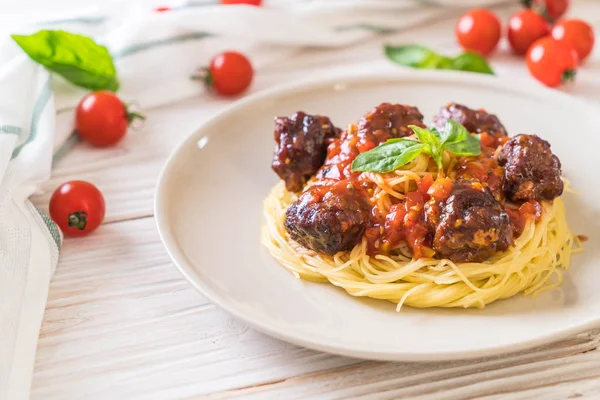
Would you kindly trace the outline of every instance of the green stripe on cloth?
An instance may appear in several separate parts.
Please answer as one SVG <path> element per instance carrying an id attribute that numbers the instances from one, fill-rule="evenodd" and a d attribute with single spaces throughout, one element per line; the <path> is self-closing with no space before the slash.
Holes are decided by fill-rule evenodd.
<path id="1" fill-rule="evenodd" d="M 21 135 L 19 134 L 23 131 L 22 130 L 20 127 L 11 125 L 0 125 L 0 133 L 10 134 Z"/>
<path id="2" fill-rule="evenodd" d="M 158 47 L 179 43 L 201 39 L 211 36 L 213 36 L 209 33 L 205 32 L 195 32 L 168 38 L 162 39 L 150 42 L 142 43 L 130 46 L 123 49 L 117 52 L 112 54 L 113 58 L 116 59 L 129 56 L 140 52 Z"/>
<path id="3" fill-rule="evenodd" d="M 17 157 L 25 146 L 30 143 L 36 138 L 38 131 L 39 118 L 47 105 L 51 97 L 52 92 L 51 87 L 51 78 L 49 75 L 48 79 L 44 85 L 40 94 L 34 106 L 33 111 L 30 127 L 29 137 L 20 145 L 14 149 L 12 155 L 11 160 Z"/>
<path id="4" fill-rule="evenodd" d="M 339 32 L 347 31 L 352 30 L 365 30 L 377 33 L 392 33 L 396 30 L 388 27 L 369 24 L 354 24 L 352 25 L 347 25 L 335 27 L 334 29 Z"/>
<path id="5" fill-rule="evenodd" d="M 76 134 L 73 134 L 55 151 L 52 162 L 54 165 L 61 160 L 81 141 L 80 136 Z"/>
<path id="6" fill-rule="evenodd" d="M 34 206 L 37 211 L 40 215 L 50 234 L 57 247 L 58 251 L 60 251 L 62 242 L 60 232 L 58 227 L 56 223 L 47 215 L 38 208 Z"/>

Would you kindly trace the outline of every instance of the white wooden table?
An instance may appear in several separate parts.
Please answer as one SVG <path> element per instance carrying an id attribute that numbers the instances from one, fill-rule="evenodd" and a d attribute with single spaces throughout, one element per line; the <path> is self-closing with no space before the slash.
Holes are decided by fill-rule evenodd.
<path id="1" fill-rule="evenodd" d="M 600 332 L 588 332 L 557 343 L 517 354 L 471 361 L 428 363 L 389 363 L 365 361 L 326 354 L 294 346 L 256 332 L 213 305 L 186 282 L 170 261 L 158 237 L 153 217 L 153 193 L 160 168 L 176 144 L 229 102 L 202 95 L 195 99 L 151 111 L 146 125 L 142 130 L 130 133 L 121 145 L 113 149 L 99 150 L 80 143 L 55 165 L 52 180 L 45 185 L 46 193 L 34 198 L 35 203 L 45 210 L 50 192 L 59 184 L 70 179 L 84 179 L 96 183 L 106 195 L 107 215 L 104 225 L 91 237 L 65 240 L 59 266 L 52 282 L 37 353 L 32 394 L 33 399 L 135 399 L 223 398 L 264 399 L 326 398 L 501 399 L 539 399 L 600 398 Z M 252 92 L 304 76 L 309 68 L 322 71 L 367 60 L 382 59 L 381 43 L 422 43 L 450 53 L 458 51 L 453 36 L 455 14 L 414 29 L 378 38 L 344 50 L 304 50 L 285 61 L 259 71 Z M 580 72 L 578 84 L 567 91 L 592 100 L 600 100 L 600 43 L 594 55 Z M 491 60 L 500 77 L 527 77 L 524 61 L 502 50 Z M 573 0 L 571 15 L 588 19 L 600 35 L 600 0 Z M 505 21 L 512 9 L 499 10 Z"/>

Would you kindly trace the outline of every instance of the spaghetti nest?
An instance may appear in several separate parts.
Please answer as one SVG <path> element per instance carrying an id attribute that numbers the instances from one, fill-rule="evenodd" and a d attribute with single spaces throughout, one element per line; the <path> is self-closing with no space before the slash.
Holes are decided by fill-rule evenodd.
<path id="1" fill-rule="evenodd" d="M 499 299 L 505 299 L 522 292 L 526 295 L 534 295 L 560 285 L 562 278 L 561 269 L 568 270 L 571 255 L 578 241 L 567 226 L 565 206 L 561 198 L 541 203 L 542 209 L 541 215 L 537 222 L 529 221 L 520 235 L 506 251 L 496 253 L 484 262 L 455 263 L 447 259 L 420 258 L 413 259 L 407 246 L 401 246 L 397 254 L 368 256 L 365 238 L 350 251 L 340 252 L 332 256 L 306 249 L 291 239 L 284 226 L 286 209 L 297 199 L 297 195 L 286 190 L 284 183 L 280 182 L 272 188 L 264 203 L 264 213 L 266 221 L 262 234 L 262 241 L 274 258 L 297 277 L 318 282 L 328 282 L 345 290 L 352 295 L 386 300 L 396 303 L 398 311 L 404 305 L 420 308 L 437 307 L 475 307 L 480 308 Z M 402 199 L 428 171 L 428 158 L 422 155 L 400 170 L 385 174 L 364 173 L 362 177 L 372 181 L 374 189 L 371 200 L 384 210 L 388 210 L 393 203 L 392 198 Z"/>

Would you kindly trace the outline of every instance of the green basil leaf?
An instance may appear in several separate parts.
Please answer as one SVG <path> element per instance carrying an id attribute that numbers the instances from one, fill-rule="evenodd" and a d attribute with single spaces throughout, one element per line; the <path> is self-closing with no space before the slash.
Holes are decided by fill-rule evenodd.
<path id="1" fill-rule="evenodd" d="M 478 156 L 481 152 L 481 148 L 480 139 L 479 135 L 473 135 L 469 133 L 465 140 L 453 143 L 449 143 L 445 144 L 445 149 L 454 154 L 460 156 Z"/>
<path id="2" fill-rule="evenodd" d="M 409 129 L 410 127 L 421 142 L 429 145 L 430 147 L 435 148 L 440 147 L 441 143 L 438 136 L 437 136 L 430 130 L 413 125 L 409 125 Z"/>
<path id="3" fill-rule="evenodd" d="M 116 91 L 120 88 L 115 67 L 107 48 L 96 43 L 88 37 L 59 30 L 42 30 L 32 35 L 12 35 L 12 37 L 28 56 L 48 69 L 60 75 L 73 84 L 92 90 L 105 90 Z"/>
<path id="4" fill-rule="evenodd" d="M 416 45 L 392 46 L 386 45 L 384 47 L 385 54 L 387 58 L 396 63 L 401 65 L 418 68 L 423 68 L 424 65 L 434 63 L 436 62 L 436 57 L 440 57 L 435 52 L 423 46 Z"/>
<path id="5" fill-rule="evenodd" d="M 419 65 L 416 67 L 422 69 L 437 69 L 441 70 L 446 69 L 452 69 L 453 64 L 453 60 L 450 58 L 436 53 L 432 53 Z"/>
<path id="6" fill-rule="evenodd" d="M 466 52 L 452 59 L 452 69 L 462 71 L 481 73 L 494 75 L 494 73 L 487 61 L 481 56 L 475 53 L 471 52 Z"/>
<path id="7" fill-rule="evenodd" d="M 474 156 L 479 155 L 481 151 L 479 135 L 473 135 L 461 124 L 453 120 L 448 120 L 442 135 L 442 142 L 445 149 L 459 156 Z"/>
<path id="8" fill-rule="evenodd" d="M 443 168 L 442 160 L 444 149 L 459 156 L 478 156 L 481 152 L 480 135 L 473 135 L 461 124 L 453 120 L 449 120 L 442 134 L 435 128 L 427 129 L 412 125 L 409 126 L 420 141 L 401 138 L 390 139 L 385 143 L 367 152 L 359 154 L 352 164 L 352 171 L 373 172 L 389 172 L 399 168 L 416 158 L 419 154 L 424 153 L 432 157 L 439 169 Z"/>
<path id="9" fill-rule="evenodd" d="M 437 128 L 433 127 L 430 129 L 429 129 L 431 133 L 435 135 L 440 142 L 442 142 L 442 135 L 438 130 Z"/>
<path id="10" fill-rule="evenodd" d="M 366 152 L 359 154 L 353 162 L 352 167 L 352 171 L 371 172 L 377 172 L 381 173 L 393 171 L 408 163 L 418 156 L 424 150 L 425 144 L 413 140 L 403 139 L 394 139 L 385 143 Z"/>
<path id="11" fill-rule="evenodd" d="M 446 144 L 447 143 L 454 143 L 462 141 L 466 139 L 470 134 L 466 128 L 461 124 L 454 120 L 447 120 L 444 130 L 442 134 L 442 143 Z"/>
<path id="12" fill-rule="evenodd" d="M 426 145 L 424 152 L 430 155 L 434 160 L 440 169 L 442 164 L 443 144 L 441 140 L 440 141 L 441 137 L 438 131 L 434 129 L 431 130 L 418 127 L 419 126 L 410 125 L 409 127 L 413 130 L 418 138 L 422 142 Z"/>
<path id="13" fill-rule="evenodd" d="M 424 69 L 453 69 L 453 59 L 440 54 L 423 46 L 411 44 L 412 45 L 396 46 L 384 46 L 385 53 L 388 59 L 398 64 L 415 68 Z"/>
<path id="14" fill-rule="evenodd" d="M 423 46 L 414 44 L 408 44 L 410 45 L 396 46 L 384 45 L 384 51 L 388 59 L 398 64 L 420 69 L 456 70 L 489 74 L 495 74 L 484 58 L 475 53 L 469 52 L 462 53 L 456 57 L 448 57 Z"/>

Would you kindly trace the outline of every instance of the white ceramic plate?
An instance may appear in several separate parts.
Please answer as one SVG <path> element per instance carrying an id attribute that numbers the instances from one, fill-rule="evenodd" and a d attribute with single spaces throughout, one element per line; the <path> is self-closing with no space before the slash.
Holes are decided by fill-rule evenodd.
<path id="1" fill-rule="evenodd" d="M 355 357 L 390 360 L 436 360 L 475 357 L 517 350 L 551 341 L 600 324 L 600 182 L 598 175 L 600 140 L 598 111 L 570 96 L 533 85 L 508 86 L 505 80 L 473 74 L 422 72 L 414 71 L 391 76 L 349 76 L 317 82 L 303 82 L 263 92 L 240 101 L 205 124 L 176 149 L 162 172 L 156 196 L 156 220 L 164 243 L 175 263 L 190 282 L 213 302 L 257 329 L 279 338 L 311 348 Z M 575 233 L 589 235 L 585 253 L 576 255 L 561 287 L 544 293 L 535 299 L 521 296 L 494 303 L 482 310 L 403 309 L 397 314 L 392 303 L 354 298 L 333 286 L 299 280 L 274 261 L 260 243 L 262 201 L 277 178 L 270 168 L 273 146 L 273 118 L 300 110 L 330 116 L 336 125 L 342 127 L 357 119 L 374 106 L 385 101 L 417 105 L 429 121 L 438 108 L 451 100 L 498 114 L 510 133 L 536 133 L 551 142 L 553 150 L 562 160 L 564 173 L 581 195 L 566 195 L 569 222 Z"/>

